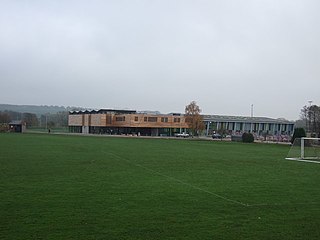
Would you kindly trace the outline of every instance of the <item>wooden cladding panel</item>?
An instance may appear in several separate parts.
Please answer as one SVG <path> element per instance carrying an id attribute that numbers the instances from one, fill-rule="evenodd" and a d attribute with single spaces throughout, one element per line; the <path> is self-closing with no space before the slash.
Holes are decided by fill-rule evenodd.
<path id="1" fill-rule="evenodd" d="M 107 118 L 106 114 L 91 114 L 91 126 L 105 126 L 106 124 L 106 116 Z"/>
<path id="2" fill-rule="evenodd" d="M 188 128 L 188 126 L 185 122 L 185 120 L 183 116 L 178 116 L 180 117 L 175 116 L 163 115 L 156 115 L 134 114 L 125 114 L 123 115 L 114 115 L 112 120 L 112 124 L 111 125 L 115 127 L 121 127 L 154 128 Z M 162 123 L 161 118 L 166 118 L 167 122 L 163 121 Z M 180 119 L 180 122 L 176 121 L 175 123 L 174 119 Z"/>
<path id="3" fill-rule="evenodd" d="M 91 115 L 93 114 L 84 114 L 84 120 L 83 125 L 86 126 L 91 126 Z"/>
<path id="4" fill-rule="evenodd" d="M 131 116 L 130 127 L 134 127 L 153 128 L 188 128 L 188 125 L 186 124 L 183 116 L 179 116 L 161 115 L 152 115 L 136 114 L 138 115 L 133 115 Z M 174 119 L 180 119 L 180 122 L 175 122 Z M 161 120 L 163 117 L 163 123 Z M 155 120 L 155 117 L 157 121 L 153 121 Z"/>
<path id="5" fill-rule="evenodd" d="M 189 128 L 183 116 L 159 115 L 137 114 L 80 114 L 78 115 L 69 115 L 69 126 L 84 126 L 117 127 L 126 127 L 149 128 Z M 180 118 L 180 122 L 176 121 Z M 160 120 L 163 119 L 163 121 Z"/>
<path id="6" fill-rule="evenodd" d="M 69 115 L 68 118 L 68 125 L 71 126 L 82 126 L 83 124 L 83 116 L 81 115 Z"/>

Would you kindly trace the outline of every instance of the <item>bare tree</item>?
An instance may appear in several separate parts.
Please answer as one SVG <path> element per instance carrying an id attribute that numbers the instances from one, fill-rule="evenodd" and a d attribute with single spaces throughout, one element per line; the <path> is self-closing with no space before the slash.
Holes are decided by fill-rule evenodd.
<path id="1" fill-rule="evenodd" d="M 8 123 L 12 120 L 11 119 L 10 115 L 6 112 L 0 112 L 0 123 Z"/>
<path id="2" fill-rule="evenodd" d="M 205 126 L 204 125 L 202 116 L 200 115 L 201 111 L 200 107 L 197 105 L 195 101 L 192 101 L 190 104 L 185 107 L 185 118 L 190 130 L 191 130 L 193 135 L 196 136 L 198 136 L 203 129 L 204 131 Z"/>
<path id="3" fill-rule="evenodd" d="M 27 127 L 34 126 L 38 126 L 39 124 L 38 118 L 37 118 L 36 114 L 30 113 L 23 113 L 22 120 L 26 122 L 27 126 Z"/>
<path id="4" fill-rule="evenodd" d="M 300 115 L 302 120 L 305 121 L 306 125 L 307 131 L 308 132 L 316 136 L 320 136 L 320 106 L 314 105 L 308 106 L 310 107 L 305 106 L 301 109 L 301 113 Z"/>

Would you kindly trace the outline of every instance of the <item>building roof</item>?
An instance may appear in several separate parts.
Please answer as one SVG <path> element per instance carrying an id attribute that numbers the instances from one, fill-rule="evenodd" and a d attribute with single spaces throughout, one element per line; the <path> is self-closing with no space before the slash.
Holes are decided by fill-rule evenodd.
<path id="1" fill-rule="evenodd" d="M 281 118 L 276 119 L 265 117 L 254 117 L 238 116 L 234 116 L 216 115 L 203 115 L 203 117 L 204 121 L 223 122 L 236 122 L 259 123 L 273 123 L 290 124 L 294 124 L 294 122 Z"/>
<path id="2" fill-rule="evenodd" d="M 25 123 L 21 120 L 14 120 L 10 122 L 9 125 L 22 125 Z"/>
<path id="3" fill-rule="evenodd" d="M 237 116 L 215 115 L 202 115 L 204 120 L 204 121 L 221 122 L 234 122 L 255 123 L 265 123 L 290 124 L 294 124 L 294 122 L 281 118 L 276 119 L 265 117 L 257 117 Z M 140 114 L 161 115 L 165 115 L 182 116 L 185 114 L 176 113 L 162 114 L 156 111 L 144 111 L 138 112 L 135 110 L 128 110 L 108 109 L 101 109 L 97 110 L 91 110 L 75 111 L 71 111 L 68 113 L 72 115 L 81 114 Z"/>
<path id="4" fill-rule="evenodd" d="M 136 113 L 136 110 L 125 110 L 109 109 L 100 109 L 98 110 L 89 110 L 75 111 L 71 111 L 68 113 L 72 115 L 75 114 L 105 114 L 109 113 L 122 114 L 132 114 Z"/>

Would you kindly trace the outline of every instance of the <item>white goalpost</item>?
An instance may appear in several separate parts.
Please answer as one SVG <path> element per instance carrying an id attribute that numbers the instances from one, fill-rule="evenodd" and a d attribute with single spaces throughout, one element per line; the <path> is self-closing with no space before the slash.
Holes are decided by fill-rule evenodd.
<path id="1" fill-rule="evenodd" d="M 296 138 L 292 145 L 286 158 L 286 160 L 290 160 L 307 162 L 316 163 L 320 163 L 320 138 L 310 138 L 304 137 L 302 138 Z"/>

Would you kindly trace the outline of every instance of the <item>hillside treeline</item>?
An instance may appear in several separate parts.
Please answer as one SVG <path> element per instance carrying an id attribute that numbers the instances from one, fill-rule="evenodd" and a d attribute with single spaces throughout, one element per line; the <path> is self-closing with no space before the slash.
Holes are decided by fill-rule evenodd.
<path id="1" fill-rule="evenodd" d="M 33 113 L 37 115 L 39 118 L 42 114 L 43 115 L 50 113 L 54 113 L 53 114 L 60 112 L 66 112 L 74 110 L 81 110 L 84 108 L 74 107 L 55 106 L 41 105 L 42 106 L 34 105 L 20 105 L 4 104 L 0 104 L 0 112 L 7 111 L 9 111 L 21 113 Z"/>
<path id="2" fill-rule="evenodd" d="M 68 112 L 66 111 L 62 111 L 55 113 L 53 113 L 43 114 L 38 117 L 35 113 L 30 113 L 24 112 L 24 113 L 12 111 L 4 110 L 6 111 L 0 111 L 0 123 L 9 123 L 12 121 L 17 120 L 21 120 L 27 123 L 27 127 L 41 127 L 45 128 L 60 127 L 67 127 L 68 125 Z"/>

